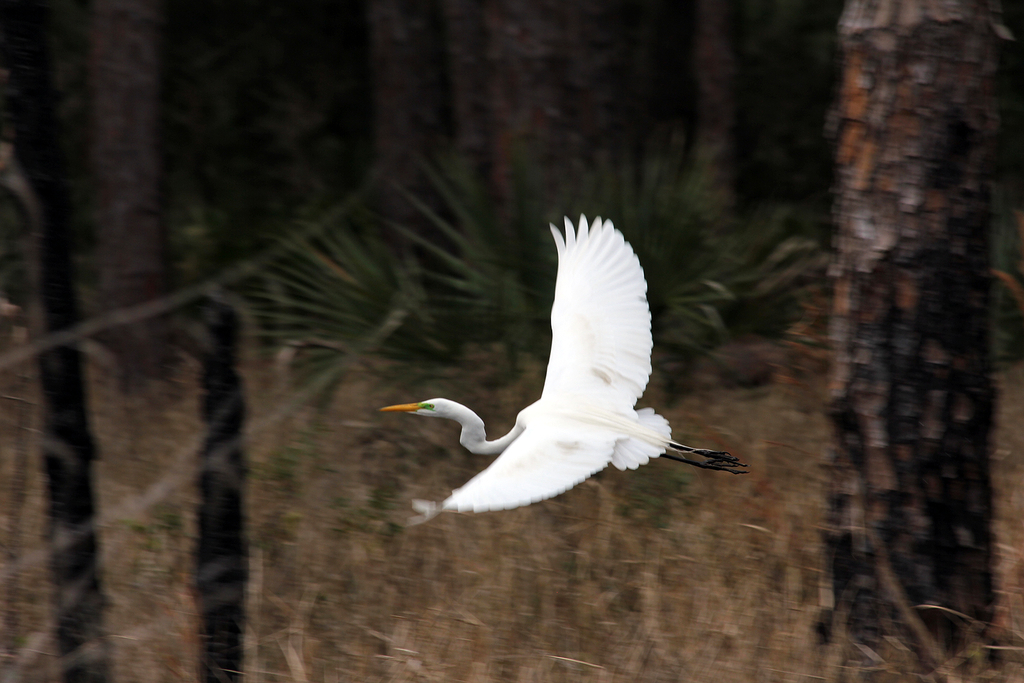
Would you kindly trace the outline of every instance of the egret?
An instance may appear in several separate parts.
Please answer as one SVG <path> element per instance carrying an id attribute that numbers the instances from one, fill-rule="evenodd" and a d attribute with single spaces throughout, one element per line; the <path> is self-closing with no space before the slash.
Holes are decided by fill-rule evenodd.
<path id="1" fill-rule="evenodd" d="M 567 217 L 564 236 L 550 225 L 559 256 L 551 318 L 552 344 L 541 398 L 520 412 L 510 433 L 488 442 L 483 420 L 467 406 L 445 398 L 385 407 L 384 411 L 450 419 L 462 424 L 460 443 L 472 453 L 498 455 L 495 461 L 440 503 L 413 501 L 422 522 L 445 510 L 478 512 L 516 508 L 559 495 L 611 464 L 620 470 L 635 469 L 660 456 L 701 468 L 742 474 L 746 465 L 726 452 L 694 448 L 672 441 L 670 423 L 651 408 L 634 409 L 650 380 L 653 342 L 645 276 L 636 254 L 610 220 L 595 219 L 590 226 L 582 215 L 577 232 Z M 702 457 L 699 461 L 679 454 Z"/>

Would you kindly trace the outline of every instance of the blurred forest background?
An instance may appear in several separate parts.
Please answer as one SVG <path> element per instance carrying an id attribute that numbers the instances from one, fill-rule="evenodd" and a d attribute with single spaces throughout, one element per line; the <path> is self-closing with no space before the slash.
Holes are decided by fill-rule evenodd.
<path id="1" fill-rule="evenodd" d="M 61 138 L 70 180 L 75 284 L 84 320 L 171 294 L 159 323 L 127 343 L 110 324 L 85 344 L 90 419 L 100 453 L 95 468 L 102 576 L 115 679 L 196 680 L 201 616 L 194 589 L 201 368 L 200 295 L 220 284 L 243 318 L 239 370 L 246 388 L 246 672 L 255 680 L 841 680 L 853 655 L 840 637 L 823 644 L 821 615 L 832 607 L 823 557 L 828 335 L 834 116 L 840 0 L 494 0 L 179 0 L 119 2 L 52 0 L 49 35 Z M 374 407 L 446 393 L 475 406 L 490 424 L 506 424 L 540 393 L 556 256 L 545 225 L 584 213 L 613 219 L 637 251 L 650 285 L 656 369 L 646 401 L 662 405 L 677 434 L 743 455 L 753 474 L 727 481 L 666 468 L 661 461 L 626 476 L 606 472 L 556 500 L 500 515 L 442 517 L 423 527 L 405 528 L 411 498 L 436 498 L 481 466 L 459 449 L 453 425 L 384 422 Z M 1024 501 L 1017 492 L 1024 442 L 1020 362 L 1024 354 L 1024 223 L 1013 211 L 1024 205 L 1024 52 L 1004 40 L 997 81 L 1000 127 L 991 230 L 992 350 L 1001 374 L 995 462 L 999 661 L 980 645 L 960 650 L 943 668 L 1006 681 L 1024 676 Z M 9 580 L 4 647 L 6 670 L 31 681 L 59 676 L 45 563 L 46 482 L 40 467 L 24 472 L 24 454 L 39 446 L 37 407 L 9 412 L 0 430 L 6 480 L 21 491 L 4 505 Z M 119 122 L 97 114 L 99 44 L 125 30 L 142 30 L 112 83 L 144 84 L 126 97 L 151 95 L 156 194 L 140 202 L 150 226 L 144 287 L 115 276 L 142 251 L 99 228 L 117 177 L 101 178 L 96 143 L 117 138 Z M 22 348 L 31 293 L 21 199 L 0 194 L 0 313 L 5 351 Z M 32 368 L 8 357 L 0 391 L 18 405 L 40 405 Z M 896 676 L 915 670 L 914 654 L 897 642 L 876 669 Z M 1024 37 L 1024 0 L 1003 1 L 1003 25 Z"/>
<path id="2" fill-rule="evenodd" d="M 416 298 L 375 242 L 405 227 L 477 269 L 472 286 L 503 314 L 491 338 L 542 353 L 551 255 L 540 225 L 585 211 L 612 216 L 637 248 L 650 278 L 657 333 L 678 350 L 699 350 L 750 332 L 777 337 L 793 315 L 792 283 L 822 265 L 810 252 L 829 248 L 832 159 L 826 132 L 836 73 L 836 26 L 841 0 L 742 0 L 728 4 L 639 0 L 553 6 L 511 3 L 482 6 L 474 2 L 392 3 L 299 0 L 295 3 L 170 0 L 159 7 L 151 37 L 159 46 L 157 173 L 164 292 L 200 282 L 301 232 L 299 226 L 359 242 L 345 249 L 373 263 L 377 299 L 348 312 L 362 319 L 363 332 L 378 328 L 401 295 Z M 57 0 L 52 5 L 52 44 L 62 137 L 73 189 L 74 249 L 86 315 L 107 309 L 111 298 L 102 286 L 105 253 L 96 231 L 98 186 L 89 143 L 98 137 L 89 99 L 90 5 Z M 1013 42 L 1001 56 L 999 94 L 1001 122 L 993 265 L 1014 273 L 1017 232 L 1012 217 L 1024 176 L 1024 66 Z M 456 353 L 461 339 L 478 335 L 439 309 L 430 330 L 408 319 L 393 346 Z M 11 301 L 24 304 L 25 288 L 15 206 L 7 199 L 0 258 L 0 288 Z M 1024 352 L 1019 308 L 1002 289 L 997 295 L 997 357 L 1009 360 Z M 285 337 L 352 334 L 354 321 L 332 321 L 346 330 L 294 329 L 279 319 Z M 1024 21 L 1024 4 L 1007 1 L 1003 20 L 1013 33 Z M 424 266 L 450 278 L 460 266 L 439 257 Z M 470 245 L 443 234 L 446 226 L 472 236 Z M 776 292 L 764 285 L 766 269 L 778 274 Z M 410 341 L 411 337 L 442 336 L 426 344 Z"/>
<path id="3" fill-rule="evenodd" d="M 637 248 L 649 277 L 657 331 L 677 349 L 699 350 L 749 332 L 778 336 L 793 316 L 792 284 L 821 265 L 810 252 L 830 247 L 832 160 L 827 130 L 836 74 L 836 26 L 841 0 L 739 0 L 733 3 L 628 0 L 553 6 L 510 3 L 438 2 L 202 2 L 169 1 L 160 6 L 151 38 L 159 42 L 158 129 L 159 234 L 166 244 L 163 292 L 204 280 L 306 229 L 346 241 L 350 259 L 373 263 L 378 299 L 348 311 L 376 330 L 400 296 L 411 297 L 376 240 L 416 242 L 408 230 L 440 247 L 463 262 L 455 265 L 442 255 L 423 266 L 443 277 L 466 277 L 501 315 L 491 339 L 543 351 L 551 253 L 539 225 L 582 212 L 612 216 Z M 90 10 L 88 3 L 58 0 L 52 4 L 52 43 L 62 136 L 73 190 L 74 247 L 86 314 L 106 309 L 102 271 L 109 259 L 97 245 L 98 196 L 89 143 L 103 133 L 92 129 L 89 90 Z M 1013 274 L 1018 236 L 1012 216 L 1024 179 L 1024 67 L 1015 42 L 1001 52 L 999 87 L 1000 134 L 993 266 Z M 17 304 L 25 300 L 17 215 L 9 202 L 4 225 L 0 291 Z M 400 333 L 393 346 L 457 353 L 460 337 L 478 336 L 440 311 L 429 331 L 407 319 L 412 336 L 451 336 L 421 344 Z M 1002 288 L 997 294 L 996 357 L 1009 360 L 1024 352 L 1019 309 Z M 351 334 L 353 321 L 332 321 L 347 329 L 293 329 L 279 319 L 285 337 Z M 1005 2 L 1004 23 L 1013 32 L 1024 23 L 1024 3 Z M 763 281 L 768 269 L 778 276 L 774 293 Z"/>

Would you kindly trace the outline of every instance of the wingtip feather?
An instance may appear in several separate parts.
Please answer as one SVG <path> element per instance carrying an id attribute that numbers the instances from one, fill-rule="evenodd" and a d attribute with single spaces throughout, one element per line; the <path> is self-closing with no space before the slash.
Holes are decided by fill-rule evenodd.
<path id="1" fill-rule="evenodd" d="M 553 224 L 549 224 L 550 229 L 555 240 L 557 252 L 560 258 L 564 254 L 566 246 L 565 240 L 559 230 Z"/>
<path id="2" fill-rule="evenodd" d="M 567 253 L 574 250 L 577 242 L 579 241 L 575 226 L 572 223 L 567 217 L 565 223 L 566 227 L 565 240 Z"/>

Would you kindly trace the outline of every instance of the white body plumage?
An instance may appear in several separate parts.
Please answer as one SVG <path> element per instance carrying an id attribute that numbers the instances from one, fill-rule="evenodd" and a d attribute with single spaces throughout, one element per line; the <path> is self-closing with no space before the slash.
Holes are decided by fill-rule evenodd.
<path id="1" fill-rule="evenodd" d="M 558 267 L 554 301 L 551 314 L 552 346 L 541 399 L 519 412 L 514 428 L 501 439 L 486 441 L 483 421 L 469 408 L 448 399 L 436 399 L 382 409 L 452 419 L 464 425 L 460 442 L 473 453 L 500 454 L 489 466 L 439 504 L 415 500 L 414 506 L 426 519 L 443 510 L 480 512 L 515 508 L 558 495 L 611 464 L 620 469 L 635 469 L 671 449 L 712 458 L 703 462 L 668 456 L 701 467 L 737 472 L 738 461 L 725 453 L 688 448 L 672 442 L 669 422 L 650 408 L 635 410 L 636 400 L 643 395 L 651 373 L 651 317 L 646 297 L 647 285 L 638 258 L 611 221 L 596 219 L 590 227 L 582 216 L 577 232 L 566 218 L 565 237 L 551 225 L 558 251 Z"/>

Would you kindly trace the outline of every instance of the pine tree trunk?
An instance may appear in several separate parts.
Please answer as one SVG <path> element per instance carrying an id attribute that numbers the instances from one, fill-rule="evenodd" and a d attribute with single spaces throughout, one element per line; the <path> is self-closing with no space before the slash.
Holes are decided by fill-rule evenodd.
<path id="1" fill-rule="evenodd" d="M 368 0 L 367 5 L 373 81 L 375 172 L 377 179 L 376 207 L 385 218 L 434 236 L 430 224 L 404 195 L 403 190 L 432 206 L 438 204 L 435 194 L 420 167 L 421 162 L 430 160 L 448 134 L 445 112 L 445 93 L 442 80 L 444 55 L 439 28 L 439 19 L 434 13 L 432 3 L 415 0 Z"/>
<path id="2" fill-rule="evenodd" d="M 733 48 L 732 0 L 697 0 L 694 54 L 693 64 L 698 88 L 696 143 L 709 158 L 717 187 L 729 204 L 733 203 L 735 175 L 735 154 L 734 131 L 736 123 L 735 98 L 733 92 L 736 69 L 736 60 Z"/>
<path id="3" fill-rule="evenodd" d="M 87 422 L 80 353 L 73 343 L 41 353 L 39 359 L 44 401 L 44 425 L 43 454 L 48 477 L 51 567 L 53 573 L 56 638 L 62 661 L 63 681 L 79 683 L 101 683 L 108 679 L 108 654 L 102 624 L 104 601 L 97 572 L 98 555 L 94 516 L 91 469 L 95 451 Z M 70 199 L 63 156 L 59 146 L 47 46 L 49 14 L 44 0 L 0 0 L 3 57 L 9 74 L 8 99 L 15 130 L 17 158 L 32 188 L 35 211 L 28 212 L 36 222 L 37 284 L 45 330 L 51 333 L 72 327 L 78 322 L 70 244 Z"/>
<path id="4" fill-rule="evenodd" d="M 159 123 L 160 91 L 160 39 L 162 19 L 162 0 L 94 0 L 92 10 L 90 74 L 92 97 L 92 178 L 96 192 L 97 252 L 100 303 L 107 310 L 115 310 L 161 297 L 167 293 L 166 237 L 161 215 L 161 161 Z M 104 338 L 117 361 L 123 389 L 130 391 L 143 386 L 147 380 L 163 377 L 170 358 L 167 318 L 160 316 L 120 326 L 105 332 Z"/>
<path id="5" fill-rule="evenodd" d="M 565 67 L 559 57 L 565 58 L 565 48 L 559 44 L 560 32 L 559 11 L 562 5 L 556 0 L 491 0 L 488 4 L 486 21 L 489 45 L 495 59 L 490 91 L 496 133 L 493 139 L 494 189 L 500 203 L 511 199 L 513 155 L 524 145 L 536 154 L 543 168 L 548 168 L 559 159 L 565 163 L 570 141 L 559 133 L 567 127 L 558 84 Z"/>
<path id="6" fill-rule="evenodd" d="M 199 531 L 197 554 L 197 587 L 204 628 L 204 657 L 201 675 L 209 683 L 241 680 L 245 589 L 247 578 L 247 560 L 242 502 L 245 480 L 245 464 L 241 445 L 244 404 L 240 379 L 235 371 L 236 355 L 237 316 L 231 307 L 218 299 L 210 299 L 205 310 L 210 346 L 204 362 L 204 386 L 206 393 L 203 410 L 208 432 L 201 456 Z"/>
<path id="7" fill-rule="evenodd" d="M 627 91 L 626 42 L 621 25 L 621 0 L 590 0 L 568 3 L 557 0 L 494 0 L 489 4 L 487 20 L 489 43 L 495 59 L 492 86 L 492 109 L 496 128 L 494 160 L 498 195 L 503 198 L 509 196 L 512 156 L 517 145 L 526 145 L 547 173 L 551 188 L 560 187 L 597 158 L 614 158 L 622 151 L 618 147 L 627 135 L 626 113 L 631 110 Z"/>
<path id="8" fill-rule="evenodd" d="M 917 608 L 930 603 L 955 610 L 983 623 L 992 616 L 993 573 L 992 503 L 989 460 L 994 394 L 990 372 L 987 305 L 989 299 L 988 232 L 995 135 L 996 17 L 987 1 L 933 3 L 921 1 L 849 0 L 839 26 L 844 66 L 834 115 L 837 181 L 834 215 L 837 225 L 832 334 L 836 355 L 831 390 L 834 449 L 828 537 L 837 613 L 847 608 L 851 637 L 870 648 L 884 649 L 890 634 L 912 644 L 926 666 L 937 666 L 943 649 L 963 639 L 965 623 L 940 611 Z"/>
<path id="9" fill-rule="evenodd" d="M 491 72 L 485 19 L 484 2 L 480 0 L 443 0 L 445 20 L 454 127 L 454 147 L 471 166 L 480 178 L 486 181 L 490 179 L 492 167 L 493 128 L 489 90 Z"/>
<path id="10" fill-rule="evenodd" d="M 622 26 L 627 6 L 620 0 L 584 0 L 568 3 L 557 0 L 441 0 L 445 46 L 430 3 L 415 3 L 410 0 L 370 0 L 369 6 L 374 83 L 376 170 L 382 185 L 377 204 L 387 218 L 408 223 L 422 218 L 391 184 L 399 185 L 430 204 L 437 201 L 415 163 L 448 141 L 448 96 L 454 146 L 489 184 L 500 210 L 512 197 L 512 166 L 516 153 L 526 151 L 544 174 L 547 187 L 562 188 L 597 159 L 615 159 L 628 141 L 628 115 L 642 108 L 632 96 L 637 89 L 629 85 L 630 64 L 627 33 Z M 444 62 L 441 47 L 446 48 L 448 82 L 443 81 Z"/>
<path id="11" fill-rule="evenodd" d="M 568 113 L 568 131 L 576 131 L 576 146 L 568 152 L 588 164 L 599 159 L 613 160 L 618 157 L 628 132 L 626 114 L 629 105 L 627 96 L 627 51 L 623 23 L 624 3 L 620 0 L 583 0 L 567 4 L 566 38 L 563 44 L 568 58 L 566 89 L 562 94 L 565 109 Z"/>

